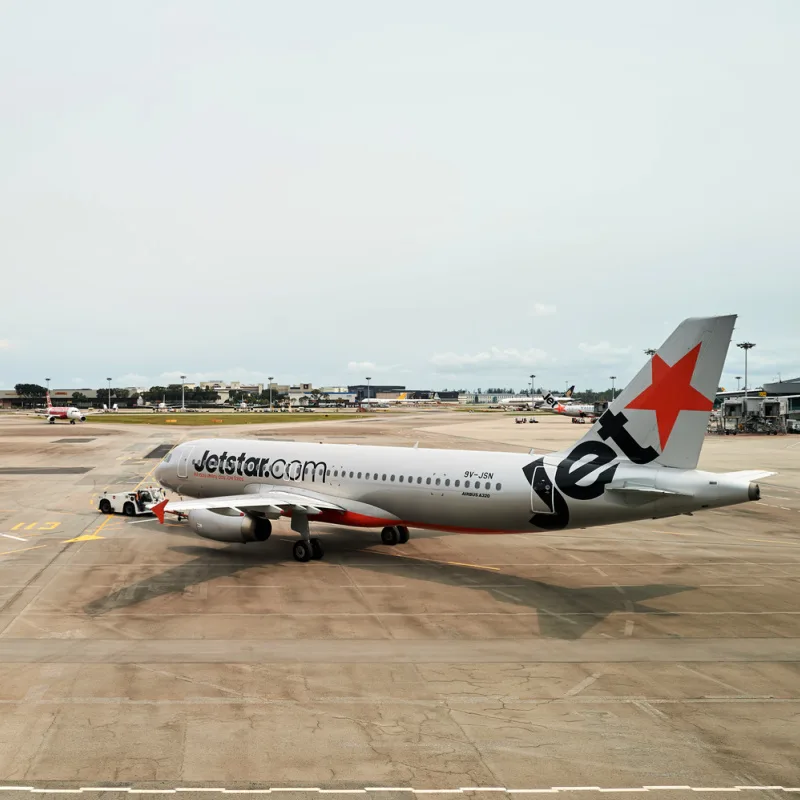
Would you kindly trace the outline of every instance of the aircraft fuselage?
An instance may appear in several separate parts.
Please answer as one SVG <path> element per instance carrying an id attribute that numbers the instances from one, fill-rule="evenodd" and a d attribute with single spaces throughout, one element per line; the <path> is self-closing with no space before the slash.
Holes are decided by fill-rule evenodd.
<path id="1" fill-rule="evenodd" d="M 408 526 L 478 533 L 523 532 L 584 527 L 644 518 L 667 516 L 756 499 L 750 481 L 742 477 L 632 463 L 612 444 L 592 447 L 592 453 L 583 453 L 577 445 L 569 451 L 542 456 L 490 451 L 468 451 L 289 442 L 212 439 L 183 443 L 157 469 L 156 478 L 167 488 L 194 499 L 254 493 L 280 488 L 339 502 L 349 513 L 326 512 L 317 519 L 349 525 L 367 527 L 403 524 Z"/>

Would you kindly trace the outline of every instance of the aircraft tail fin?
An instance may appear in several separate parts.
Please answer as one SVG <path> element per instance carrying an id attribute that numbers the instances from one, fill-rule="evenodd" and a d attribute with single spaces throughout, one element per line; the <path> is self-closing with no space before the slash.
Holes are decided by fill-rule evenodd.
<path id="1" fill-rule="evenodd" d="M 683 321 L 602 414 L 583 439 L 604 441 L 619 450 L 621 456 L 637 463 L 654 462 L 663 466 L 690 469 L 696 467 L 737 315 L 715 317 L 690 318 Z"/>
<path id="2" fill-rule="evenodd" d="M 575 385 L 571 385 L 568 389 L 565 394 L 566 397 L 571 398 L 573 395 L 575 389 Z"/>

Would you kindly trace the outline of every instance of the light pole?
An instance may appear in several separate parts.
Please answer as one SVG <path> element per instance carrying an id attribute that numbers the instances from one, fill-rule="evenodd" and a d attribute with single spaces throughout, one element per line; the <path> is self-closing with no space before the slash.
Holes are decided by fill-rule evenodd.
<path id="1" fill-rule="evenodd" d="M 533 388 L 535 376 L 535 374 L 532 374 L 528 377 L 530 377 L 530 397 L 532 400 L 533 394 Z"/>
<path id="2" fill-rule="evenodd" d="M 610 376 L 610 378 L 612 382 L 612 403 L 615 398 L 615 385 L 614 383 L 616 379 L 616 376 Z"/>
<path id="3" fill-rule="evenodd" d="M 181 411 L 185 411 L 185 383 L 186 375 L 181 375 L 182 385 L 182 396 Z"/>
<path id="4" fill-rule="evenodd" d="M 644 351 L 645 354 L 651 357 L 657 352 L 655 349 L 651 348 L 646 348 Z"/>
<path id="5" fill-rule="evenodd" d="M 735 378 L 737 381 L 737 391 L 739 391 L 740 387 L 741 376 L 735 376 Z"/>
<path id="6" fill-rule="evenodd" d="M 745 365 L 744 388 L 744 414 L 747 415 L 748 382 L 748 351 L 754 347 L 756 343 L 748 342 L 737 343 L 737 347 L 738 347 L 744 350 L 745 356 Z"/>
<path id="7" fill-rule="evenodd" d="M 270 411 L 272 411 L 272 386 L 273 376 L 268 376 L 269 384 L 269 403 Z"/>
<path id="8" fill-rule="evenodd" d="M 47 398 L 49 398 L 49 386 L 51 378 L 47 376 L 46 381 L 47 386 L 46 399 L 46 404 L 48 404 L 48 402 Z M 23 402 L 23 409 L 24 407 L 24 400 Z"/>
<path id="9" fill-rule="evenodd" d="M 108 385 L 108 410 L 110 411 L 112 406 L 111 401 L 111 377 L 107 377 Z"/>
<path id="10" fill-rule="evenodd" d="M 370 398 L 370 385 L 371 377 L 366 377 L 367 385 L 367 400 L 371 399 Z"/>

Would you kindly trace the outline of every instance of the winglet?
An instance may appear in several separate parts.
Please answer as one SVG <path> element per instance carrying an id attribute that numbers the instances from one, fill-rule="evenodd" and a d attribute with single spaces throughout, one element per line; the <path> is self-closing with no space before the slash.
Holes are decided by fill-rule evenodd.
<path id="1" fill-rule="evenodd" d="M 165 499 L 160 502 L 152 507 L 152 511 L 158 519 L 160 524 L 164 524 L 165 509 L 168 503 L 168 499 Z"/>

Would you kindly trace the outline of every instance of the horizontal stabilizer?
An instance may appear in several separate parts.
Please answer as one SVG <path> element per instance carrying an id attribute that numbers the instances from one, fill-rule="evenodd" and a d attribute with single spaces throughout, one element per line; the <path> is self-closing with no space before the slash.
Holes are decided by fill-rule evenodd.
<path id="1" fill-rule="evenodd" d="M 638 506 L 654 502 L 661 499 L 673 497 L 691 497 L 692 495 L 684 493 L 661 489 L 651 485 L 646 485 L 628 481 L 621 481 L 616 484 L 612 482 L 605 487 L 605 494 L 609 499 L 628 506 Z"/>
<path id="2" fill-rule="evenodd" d="M 745 480 L 759 480 L 778 474 L 778 472 L 762 470 L 745 470 L 726 473 L 723 473 L 729 477 L 736 477 Z"/>
<path id="3" fill-rule="evenodd" d="M 691 497 L 691 494 L 661 489 L 651 486 L 643 485 L 624 481 L 618 484 L 611 483 L 607 485 L 605 491 L 615 493 L 630 493 L 641 496 L 645 495 L 650 496 L 654 499 L 667 496 L 676 496 Z"/>

